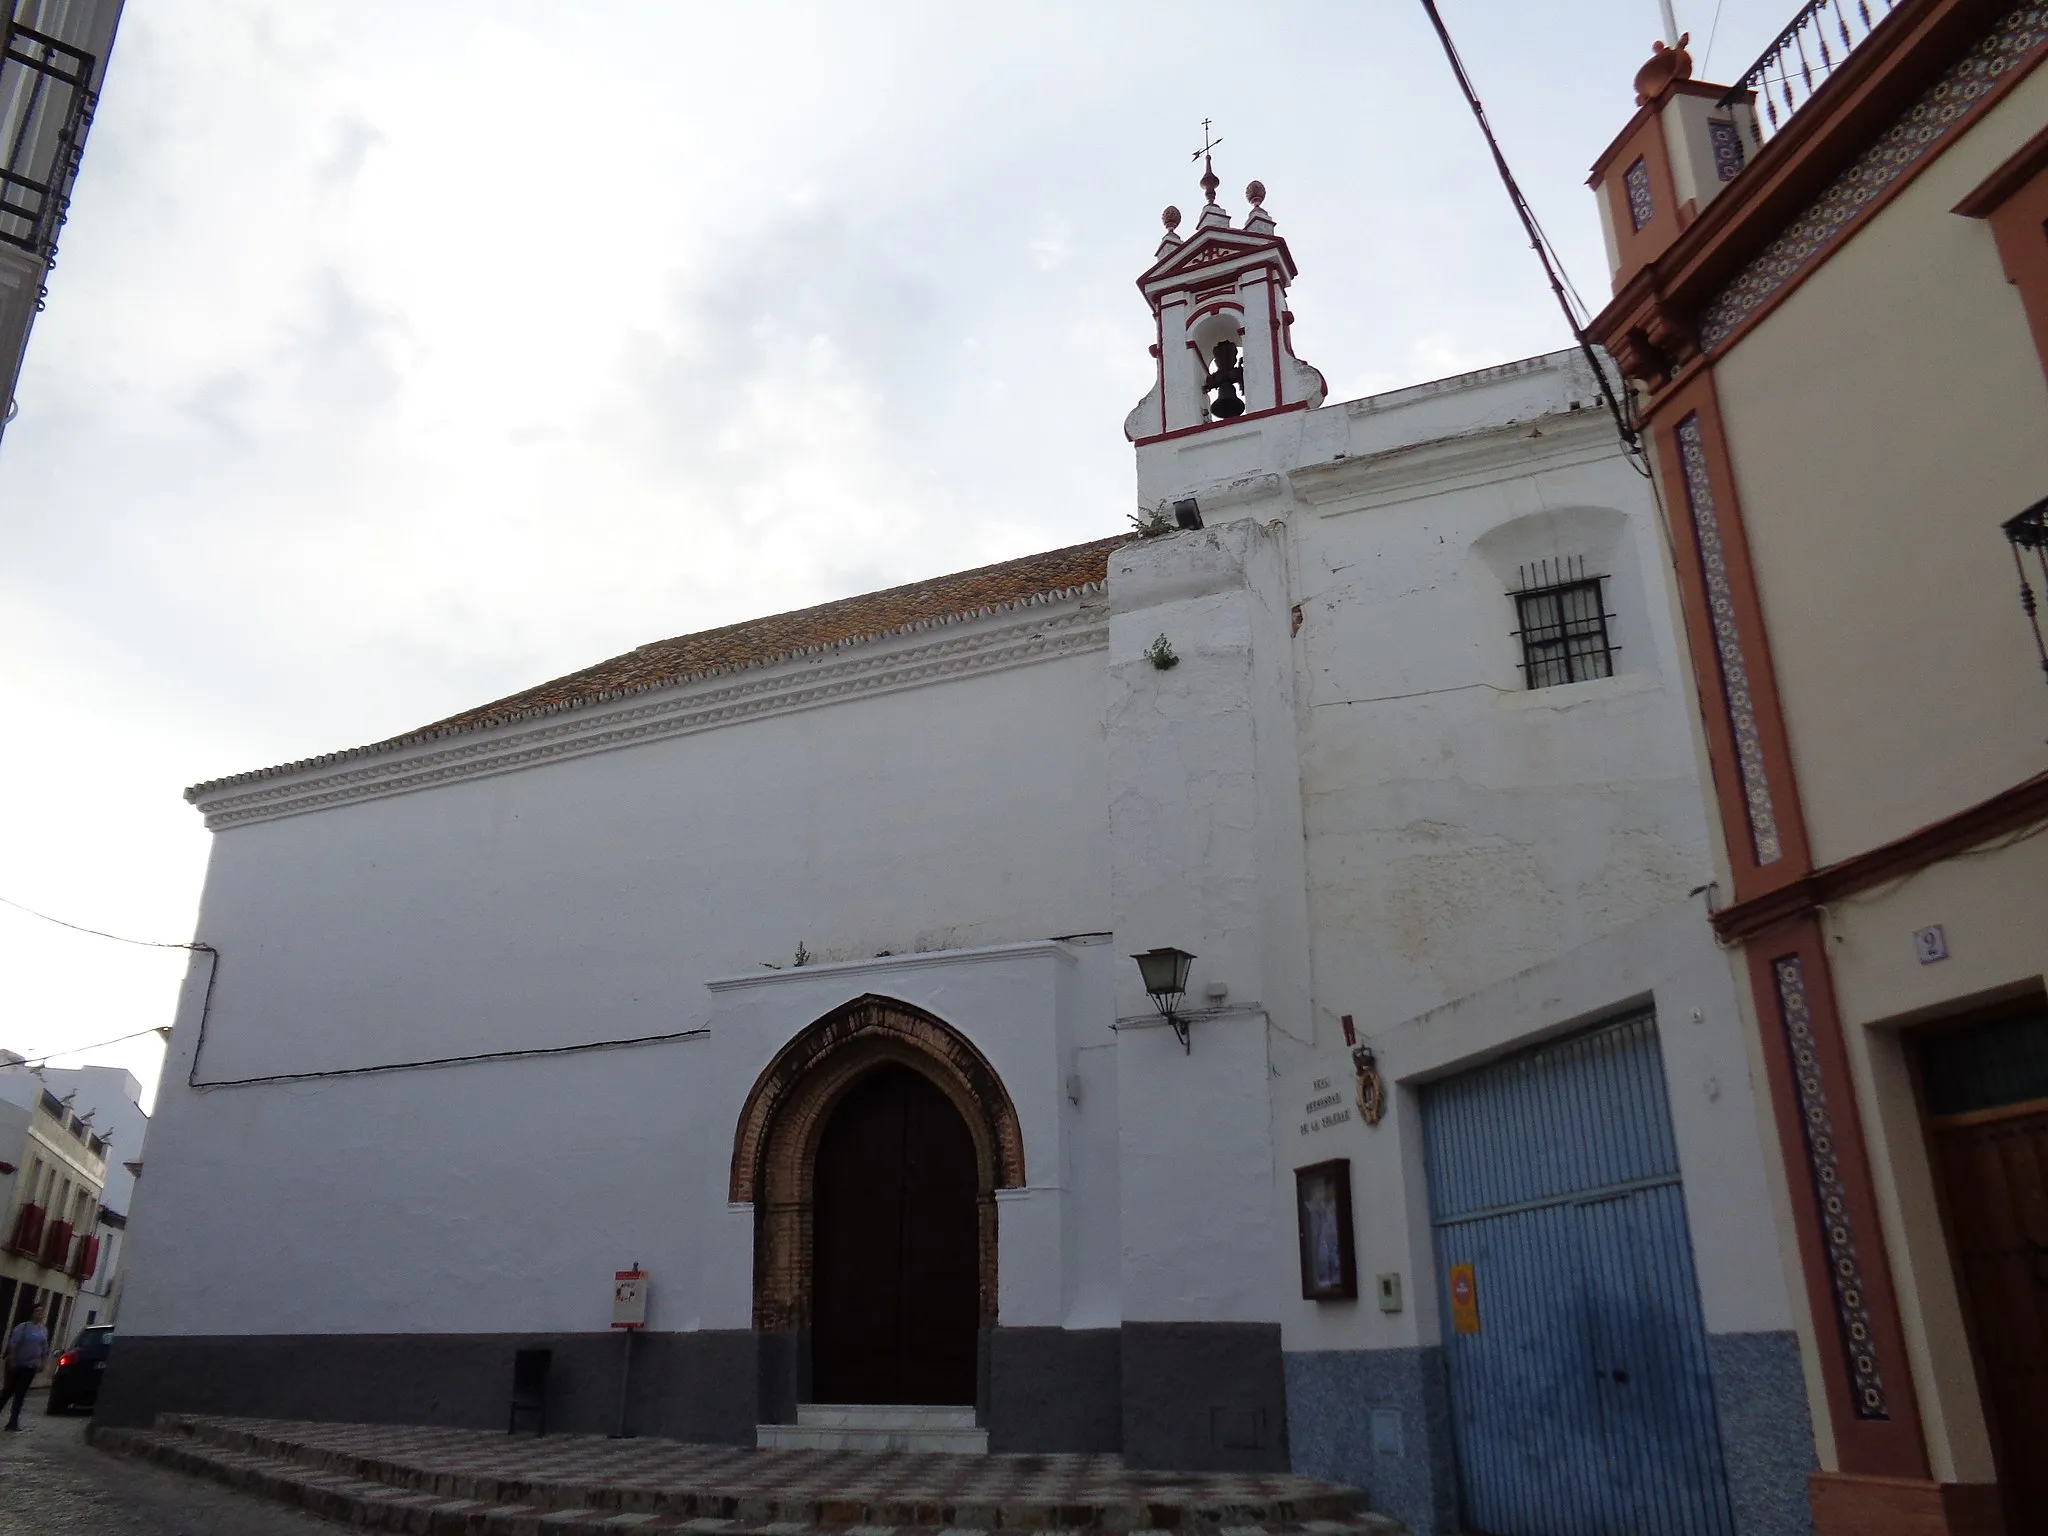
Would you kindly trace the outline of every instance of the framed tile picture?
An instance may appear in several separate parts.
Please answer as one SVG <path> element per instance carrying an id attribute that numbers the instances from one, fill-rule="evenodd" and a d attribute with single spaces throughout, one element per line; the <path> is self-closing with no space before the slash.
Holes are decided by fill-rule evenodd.
<path id="1" fill-rule="evenodd" d="M 1335 1159 L 1295 1170 L 1302 1296 L 1311 1300 L 1348 1300 L 1357 1298 L 1357 1275 L 1348 1159 Z"/>

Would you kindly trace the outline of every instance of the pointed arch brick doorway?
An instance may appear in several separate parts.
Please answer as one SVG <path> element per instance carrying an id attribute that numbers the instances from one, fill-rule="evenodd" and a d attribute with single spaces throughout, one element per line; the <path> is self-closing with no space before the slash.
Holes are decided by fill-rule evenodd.
<path id="1" fill-rule="evenodd" d="M 800 1401 L 986 1402 L 984 1339 L 997 1319 L 997 1189 L 1026 1186 L 1021 1129 L 1010 1096 L 988 1061 L 952 1026 L 911 1004 L 869 994 L 820 1017 L 788 1043 L 758 1078 L 738 1118 L 729 1198 L 753 1205 L 755 1234 L 753 1320 L 760 1350 L 760 1406 L 765 1422 L 789 1422 Z"/>

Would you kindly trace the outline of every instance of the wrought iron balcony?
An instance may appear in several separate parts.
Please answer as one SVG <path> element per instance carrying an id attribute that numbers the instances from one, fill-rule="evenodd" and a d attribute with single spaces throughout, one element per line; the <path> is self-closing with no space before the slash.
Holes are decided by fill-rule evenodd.
<path id="1" fill-rule="evenodd" d="M 2039 612 L 2039 603 L 2029 579 L 2023 550 L 2031 550 L 2044 588 L 2048 591 L 2048 499 L 2043 499 L 2003 524 L 2003 531 L 2010 545 L 2019 581 L 2021 607 L 2031 627 L 2037 654 L 2044 676 L 2048 676 L 2048 637 L 2044 637 Z"/>
<path id="2" fill-rule="evenodd" d="M 1895 0 L 1810 0 L 1720 101 L 1727 107 L 1754 95 L 1758 110 L 1753 122 L 1756 143 L 1761 145 L 1768 133 L 1775 134 L 1814 94 L 1854 48 L 1860 45 L 1883 20 L 1883 15 L 1873 16 L 1873 7 L 1880 4 L 1887 15 Z"/>
<path id="3" fill-rule="evenodd" d="M 91 54 L 13 19 L 0 20 L 0 125 L 0 240 L 33 254 L 47 266 L 54 263 L 56 246 L 96 99 L 90 87 L 96 60 Z"/>

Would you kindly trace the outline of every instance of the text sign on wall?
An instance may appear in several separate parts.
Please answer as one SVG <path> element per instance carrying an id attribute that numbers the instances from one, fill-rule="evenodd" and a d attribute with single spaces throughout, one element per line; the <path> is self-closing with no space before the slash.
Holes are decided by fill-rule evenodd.
<path id="1" fill-rule="evenodd" d="M 645 1327 L 647 1298 L 647 1272 L 637 1269 L 615 1272 L 615 1281 L 612 1328 L 637 1329 Z"/>
<path id="2" fill-rule="evenodd" d="M 1300 1124 L 1300 1135 L 1307 1136 L 1353 1119 L 1352 1111 L 1345 1104 L 1345 1092 L 1333 1088 L 1333 1078 L 1318 1078 L 1313 1081 L 1310 1098 L 1304 1104 L 1304 1119 Z"/>
<path id="3" fill-rule="evenodd" d="M 1449 1285 L 1452 1307 L 1454 1331 L 1459 1334 L 1478 1334 L 1481 1330 L 1477 1299 L 1475 1267 L 1469 1263 L 1451 1265 Z"/>

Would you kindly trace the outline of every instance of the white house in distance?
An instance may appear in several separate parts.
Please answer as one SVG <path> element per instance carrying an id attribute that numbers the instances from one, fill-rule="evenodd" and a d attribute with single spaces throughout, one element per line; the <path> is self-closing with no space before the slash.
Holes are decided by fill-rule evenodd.
<path id="1" fill-rule="evenodd" d="M 1234 224 L 1209 180 L 1193 233 L 1168 232 L 1139 286 L 1157 321 L 1152 390 L 1130 417 L 1143 531 L 661 643 L 386 742 L 200 785 L 189 793 L 216 833 L 195 957 L 167 1060 L 118 1351 L 99 1411 L 130 1424 L 167 1409 L 486 1425 L 502 1422 L 515 1347 L 553 1349 L 551 1424 L 610 1429 L 622 1354 L 608 1330 L 611 1274 L 637 1260 L 653 1278 L 629 1393 L 636 1432 L 750 1444 L 813 1402 L 971 1403 L 991 1449 L 1118 1451 L 1136 1467 L 1297 1468 L 1360 1484 L 1414 1529 L 1800 1531 L 1812 1446 L 1743 1032 L 1703 910 L 1711 869 L 1659 524 L 1579 353 L 1559 353 L 1341 404 L 1292 350 L 1291 255 L 1257 187 Z M 1196 957 L 1170 1029 L 1129 957 L 1165 947 Z"/>
<path id="2" fill-rule="evenodd" d="M 65 1341 L 75 1329 L 82 1286 L 99 1270 L 103 1245 L 99 1219 L 110 1150 L 106 1138 L 17 1053 L 0 1050 L 0 1221 L 0 1332 L 10 1328 L 41 1306 L 52 1340 Z"/>
<path id="3" fill-rule="evenodd" d="M 94 1266 L 81 1275 L 70 1332 L 86 1326 L 116 1322 L 123 1280 L 122 1261 L 126 1227 L 141 1169 L 149 1117 L 141 1107 L 141 1083 L 124 1068 L 90 1065 L 70 1068 L 44 1067 L 40 1073 L 48 1089 L 91 1129 L 106 1148 L 104 1182 L 92 1236 L 96 1241 Z"/>

